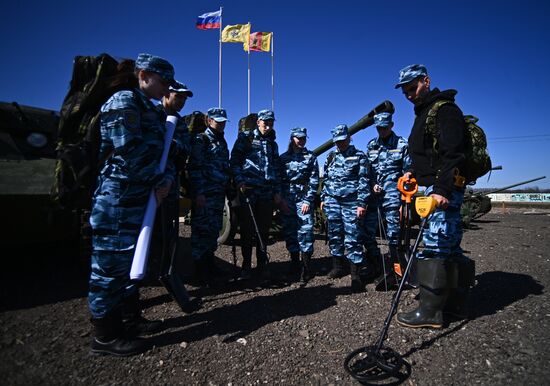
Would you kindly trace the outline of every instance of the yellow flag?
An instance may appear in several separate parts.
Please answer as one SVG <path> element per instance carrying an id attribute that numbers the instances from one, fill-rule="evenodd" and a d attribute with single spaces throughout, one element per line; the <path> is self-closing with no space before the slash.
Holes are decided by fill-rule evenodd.
<path id="1" fill-rule="evenodd" d="M 246 24 L 242 25 L 238 24 L 236 25 L 228 25 L 223 29 L 222 34 L 222 42 L 229 43 L 233 42 L 234 43 L 244 43 L 248 42 L 250 33 L 250 24 Z"/>
<path id="2" fill-rule="evenodd" d="M 250 48 L 251 51 L 258 51 L 269 52 L 271 48 L 272 32 L 256 32 L 250 34 L 249 41 L 249 46 L 245 43 L 243 44 L 243 48 L 246 52 Z"/>

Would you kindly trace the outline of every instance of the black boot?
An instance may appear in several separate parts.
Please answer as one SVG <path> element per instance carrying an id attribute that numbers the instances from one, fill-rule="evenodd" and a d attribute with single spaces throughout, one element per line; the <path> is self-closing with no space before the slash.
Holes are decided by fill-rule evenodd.
<path id="1" fill-rule="evenodd" d="M 123 330 L 125 335 L 130 338 L 143 335 L 148 335 L 160 332 L 165 328 L 161 321 L 151 321 L 143 317 L 139 301 L 139 292 L 137 291 L 125 299 L 124 299 L 121 310 Z"/>
<path id="2" fill-rule="evenodd" d="M 257 245 L 256 249 L 257 267 L 257 271 L 258 275 L 262 281 L 267 281 L 271 279 L 270 268 L 269 270 L 268 260 L 266 252 L 261 251 L 259 247 Z"/>
<path id="3" fill-rule="evenodd" d="M 290 265 L 288 273 L 289 276 L 295 276 L 299 274 L 301 270 L 300 259 L 300 253 L 298 252 L 291 252 L 290 255 Z"/>
<path id="4" fill-rule="evenodd" d="M 150 349 L 150 345 L 146 340 L 139 338 L 130 339 L 125 337 L 120 312 L 111 312 L 103 317 L 90 319 L 94 330 L 90 350 L 92 354 L 123 356 L 132 356 L 146 351 Z"/>
<path id="5" fill-rule="evenodd" d="M 468 318 L 468 314 L 469 314 L 467 305 L 470 292 L 475 283 L 475 261 L 470 259 L 459 260 L 459 261 L 450 263 L 448 267 L 449 289 L 449 293 L 443 312 L 445 314 L 460 320 Z"/>
<path id="6" fill-rule="evenodd" d="M 206 259 L 208 272 L 213 277 L 224 277 L 227 273 L 216 264 L 217 257 L 215 255 L 213 251 L 209 251 L 205 253 L 204 258 Z"/>
<path id="7" fill-rule="evenodd" d="M 385 254 L 379 259 L 381 260 L 383 259 L 382 267 L 380 276 L 374 280 L 375 288 L 376 291 L 389 291 L 397 288 L 399 283 L 398 277 L 394 269 L 394 263 L 398 263 L 397 256 L 397 251 L 395 247 L 393 247 L 393 254 L 392 251 L 392 246 L 390 246 L 390 254 Z"/>
<path id="8" fill-rule="evenodd" d="M 200 286 L 209 286 L 213 285 L 213 278 L 210 272 L 209 263 L 207 259 L 206 254 L 203 254 L 199 259 L 194 261 L 195 268 L 195 272 L 196 284 Z"/>
<path id="9" fill-rule="evenodd" d="M 419 305 L 415 310 L 404 313 L 398 313 L 396 318 L 398 323 L 404 326 L 414 328 L 422 327 L 439 328 L 443 328 L 443 308 L 446 302 L 448 294 L 447 279 L 447 267 L 448 262 L 444 259 L 430 258 L 418 260 L 418 279 L 420 287 L 420 294 Z"/>
<path id="10" fill-rule="evenodd" d="M 365 268 L 362 263 L 356 263 L 350 262 L 351 280 L 351 289 L 352 293 L 359 293 L 365 291 L 366 282 L 365 277 L 367 276 Z"/>
<path id="11" fill-rule="evenodd" d="M 252 247 L 250 246 L 241 246 L 241 251 L 243 259 L 242 268 L 241 272 L 240 279 L 245 280 L 249 280 L 251 277 L 251 265 Z"/>
<path id="12" fill-rule="evenodd" d="M 382 258 L 378 251 L 378 253 L 371 254 L 373 253 L 366 253 L 363 261 L 364 261 L 369 268 L 366 277 L 365 276 L 366 283 L 371 283 L 382 276 L 382 269 L 381 260 Z"/>
<path id="13" fill-rule="evenodd" d="M 302 267 L 301 274 L 300 278 L 303 283 L 307 283 L 312 277 L 310 269 L 310 264 L 312 253 L 310 252 L 302 252 L 301 257 L 302 255 Z"/>
<path id="14" fill-rule="evenodd" d="M 343 277 L 347 275 L 347 273 L 345 269 L 345 266 L 346 258 L 342 256 L 342 257 L 333 256 L 332 259 L 333 268 L 332 269 L 328 274 L 328 278 L 329 277 L 334 279 Z"/>

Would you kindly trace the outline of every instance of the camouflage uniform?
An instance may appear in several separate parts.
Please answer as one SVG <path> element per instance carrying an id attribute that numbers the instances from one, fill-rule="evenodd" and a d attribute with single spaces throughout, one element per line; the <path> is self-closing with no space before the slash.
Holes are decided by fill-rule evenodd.
<path id="1" fill-rule="evenodd" d="M 267 242 L 274 208 L 273 202 L 274 196 L 281 193 L 281 173 L 278 146 L 275 140 L 275 132 L 272 128 L 265 136 L 257 129 L 240 132 L 231 152 L 230 165 L 234 181 L 237 186 L 243 184 L 250 189 L 245 193 L 250 201 L 264 244 Z M 239 217 L 240 223 L 240 233 L 243 257 L 243 268 L 249 269 L 250 265 L 252 245 L 252 236 L 255 232 L 248 206 L 241 200 L 241 205 Z M 273 111 L 263 110 L 258 113 L 258 120 L 274 120 Z M 259 265 L 264 265 L 268 257 L 262 253 L 257 242 L 256 254 Z"/>
<path id="2" fill-rule="evenodd" d="M 286 246 L 289 252 L 293 253 L 302 252 L 312 253 L 313 249 L 314 235 L 313 231 L 314 221 L 314 214 L 315 194 L 317 193 L 319 182 L 319 170 L 316 156 L 310 151 L 304 148 L 303 151 L 296 153 L 291 149 L 281 155 L 281 163 L 285 171 L 283 178 L 283 196 L 286 200 L 290 210 L 289 214 L 283 214 L 283 227 L 285 236 Z M 303 214 L 301 208 L 304 203 L 309 204 L 310 208 L 309 213 Z M 303 130 L 305 137 L 305 129 L 301 128 L 296 128 Z"/>
<path id="3" fill-rule="evenodd" d="M 466 303 L 469 290 L 474 281 L 475 270 L 473 261 L 465 258 L 460 247 L 462 236 L 460 209 L 463 200 L 464 184 L 454 177 L 456 172 L 460 173 L 464 165 L 465 156 L 464 119 L 462 112 L 454 102 L 455 90 L 440 91 L 436 88 L 430 90 L 426 68 L 422 65 L 415 64 L 406 67 L 400 71 L 397 88 L 402 87 L 405 95 L 414 97 L 416 117 L 409 138 L 409 150 L 412 161 L 412 170 L 419 185 L 427 187 L 425 195 L 437 195 L 449 201 L 446 209 L 438 207 L 429 220 L 429 225 L 423 235 L 424 249 L 418 254 L 417 273 L 420 290 L 418 307 L 413 311 L 397 314 L 396 321 L 406 327 L 426 327 L 441 328 L 444 324 L 444 313 L 462 318 L 467 317 Z M 430 137 L 426 132 L 428 115 L 433 105 L 440 100 L 450 101 L 438 110 L 435 120 L 439 133 L 438 138 Z M 437 154 L 433 150 L 433 143 L 437 139 Z"/>
<path id="4" fill-rule="evenodd" d="M 204 133 L 196 134 L 192 142 L 192 149 L 188 167 L 193 199 L 200 195 L 206 196 L 206 204 L 203 208 L 192 207 L 192 230 L 191 243 L 193 260 L 199 260 L 206 253 L 214 253 L 217 248 L 217 238 L 222 225 L 226 190 L 230 181 L 229 156 L 228 146 L 223 134 L 217 132 L 209 126 Z"/>
<path id="5" fill-rule="evenodd" d="M 400 193 L 397 189 L 397 181 L 410 167 L 410 158 L 408 154 L 408 146 L 406 140 L 392 132 L 390 136 L 386 139 L 378 138 L 372 139 L 367 146 L 367 154 L 371 168 L 371 173 L 370 180 L 372 187 L 376 184 L 380 185 L 383 191 L 379 194 L 373 193 L 371 196 L 372 204 L 365 219 L 365 232 L 367 239 L 367 253 L 376 255 L 376 250 L 373 250 L 372 241 L 376 236 L 378 225 L 378 207 L 384 216 L 387 223 L 387 228 L 386 228 L 389 245 L 396 246 L 398 241 L 399 231 L 399 221 Z M 376 249 L 376 242 L 374 239 L 374 246 Z"/>
<path id="6" fill-rule="evenodd" d="M 324 184 L 321 195 L 321 199 L 324 203 L 324 211 L 328 221 L 328 234 L 331 253 L 334 257 L 343 257 L 347 248 L 347 259 L 354 264 L 360 264 L 363 260 L 363 254 L 361 242 L 361 226 L 356 212 L 358 207 L 366 208 L 370 193 L 370 189 L 368 177 L 368 161 L 366 155 L 350 144 L 342 154 L 339 150 L 332 151 L 328 156 L 324 166 Z"/>
<path id="7" fill-rule="evenodd" d="M 134 249 L 140 229 L 151 188 L 159 187 L 173 181 L 174 172 L 169 166 L 165 173 L 159 173 L 159 163 L 164 144 L 165 126 L 159 111 L 141 91 L 137 89 L 132 91 L 121 91 L 114 94 L 101 108 L 101 141 L 100 159 L 112 152 L 98 178 L 98 185 L 94 194 L 90 221 L 93 231 L 92 241 L 93 245 L 92 266 L 90 281 L 89 306 L 93 317 L 100 318 L 119 305 L 124 298 L 132 296 L 137 290 L 136 285 L 130 282 L 129 273 L 134 253 Z"/>

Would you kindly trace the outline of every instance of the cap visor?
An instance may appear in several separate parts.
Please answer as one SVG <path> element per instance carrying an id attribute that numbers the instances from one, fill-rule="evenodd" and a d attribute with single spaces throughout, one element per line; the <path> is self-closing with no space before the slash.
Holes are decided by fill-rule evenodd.
<path id="1" fill-rule="evenodd" d="M 211 119 L 213 119 L 217 122 L 223 122 L 228 121 L 228 119 L 223 117 L 218 117 L 214 118 Z"/>
<path id="2" fill-rule="evenodd" d="M 344 136 L 340 136 L 333 138 L 333 142 L 336 142 L 345 140 L 349 137 L 346 135 Z"/>

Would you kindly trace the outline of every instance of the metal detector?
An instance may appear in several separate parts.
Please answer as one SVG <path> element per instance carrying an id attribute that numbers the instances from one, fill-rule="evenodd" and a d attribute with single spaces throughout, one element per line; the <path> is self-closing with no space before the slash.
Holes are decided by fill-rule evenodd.
<path id="1" fill-rule="evenodd" d="M 399 227 L 400 230 L 398 239 L 397 254 L 397 261 L 391 261 L 393 266 L 389 267 L 387 271 L 384 263 L 384 278 L 378 282 L 374 288 L 378 291 L 388 291 L 390 287 L 395 288 L 403 277 L 403 273 L 402 268 L 407 265 L 411 255 L 410 246 L 410 225 L 412 198 L 418 190 L 418 186 L 415 178 L 406 179 L 402 175 L 397 182 L 397 188 L 401 193 L 401 200 L 405 203 L 401 205 L 401 211 Z M 413 277 L 409 282 L 417 280 Z M 413 269 L 412 276 L 415 276 Z"/>
<path id="2" fill-rule="evenodd" d="M 176 271 L 176 258 L 178 254 L 179 224 L 179 208 L 176 203 L 174 212 L 171 216 L 168 211 L 168 205 L 162 203 L 161 208 L 162 240 L 163 238 L 161 258 L 161 265 L 159 279 L 173 299 L 174 299 L 184 313 L 190 313 L 199 309 L 201 300 L 197 298 L 190 298 L 187 292 L 183 281 Z M 168 229 L 168 223 L 167 219 L 170 215 L 170 219 L 171 229 Z"/>
<path id="3" fill-rule="evenodd" d="M 387 380 L 391 378 L 395 378 L 399 381 L 405 380 L 411 374 L 411 366 L 400 354 L 388 347 L 384 347 L 383 344 L 387 337 L 391 321 L 397 311 L 397 307 L 406 284 L 406 280 L 412 267 L 412 263 L 430 214 L 435 210 L 437 202 L 431 197 L 420 197 L 416 199 L 416 210 L 422 219 L 420 229 L 411 252 L 410 258 L 408 262 L 397 292 L 394 294 L 389 312 L 386 318 L 378 340 L 374 346 L 368 346 L 362 347 L 348 354 L 344 361 L 344 368 L 353 378 L 362 383 Z"/>
<path id="4" fill-rule="evenodd" d="M 241 190 L 241 192 L 249 209 L 250 215 L 253 222 L 254 228 L 256 235 L 257 240 L 260 246 L 260 249 L 266 259 L 266 264 L 269 263 L 269 257 L 263 240 L 261 236 L 254 212 L 250 199 L 248 197 L 245 192 Z"/>

